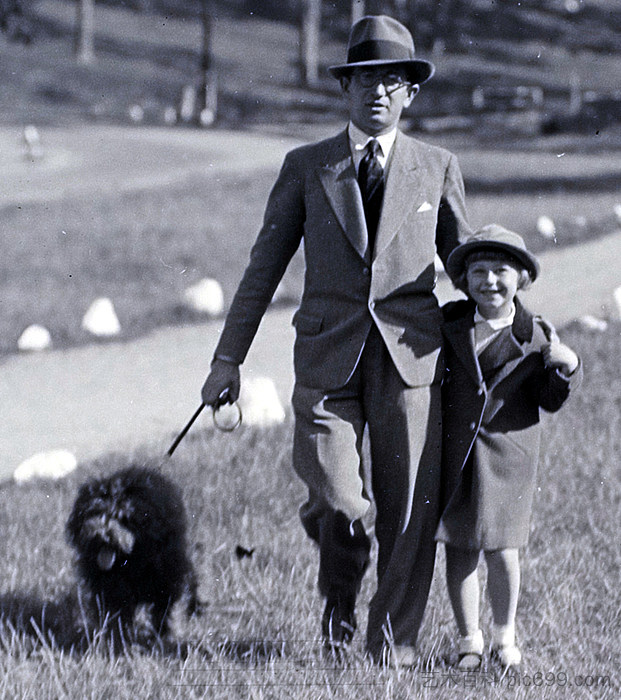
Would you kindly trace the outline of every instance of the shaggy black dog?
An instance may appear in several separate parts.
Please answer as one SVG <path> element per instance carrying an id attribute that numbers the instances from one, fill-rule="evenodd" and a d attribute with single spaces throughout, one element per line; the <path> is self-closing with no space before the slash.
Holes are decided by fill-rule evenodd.
<path id="1" fill-rule="evenodd" d="M 154 470 L 133 466 L 117 472 L 106 478 L 94 479 L 82 485 L 66 525 L 68 543 L 76 549 L 79 574 L 91 595 L 92 613 L 99 616 L 100 623 L 106 617 L 125 635 L 131 628 L 137 606 L 145 604 L 150 611 L 154 631 L 163 637 L 169 633 L 168 620 L 173 604 L 185 595 L 187 599 L 187 614 L 198 612 L 197 583 L 195 572 L 186 551 L 186 530 L 185 511 L 179 489 L 169 480 Z"/>

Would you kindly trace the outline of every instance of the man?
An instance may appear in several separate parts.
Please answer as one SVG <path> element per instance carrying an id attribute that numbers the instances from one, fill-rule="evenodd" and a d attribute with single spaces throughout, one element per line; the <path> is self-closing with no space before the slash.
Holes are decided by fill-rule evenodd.
<path id="1" fill-rule="evenodd" d="M 369 558 L 370 542 L 361 521 L 369 507 L 371 490 L 376 506 L 375 536 L 378 542 L 378 587 L 370 607 L 366 647 L 375 658 L 410 663 L 433 572 L 438 505 L 441 426 L 440 405 L 441 314 L 434 292 L 436 251 L 444 261 L 467 232 L 462 178 L 454 155 L 405 136 L 397 128 L 401 114 L 434 71 L 432 63 L 414 58 L 414 44 L 408 29 L 388 16 L 365 16 L 351 28 L 347 63 L 329 68 L 339 81 L 351 117 L 347 129 L 333 138 L 289 152 L 267 203 L 265 219 L 227 318 L 201 397 L 208 406 L 239 395 L 239 369 L 274 292 L 301 240 L 304 244 L 306 275 L 301 304 L 295 315 L 294 468 L 309 488 L 308 500 L 300 509 L 303 527 L 319 547 L 319 588 L 326 600 L 321 629 L 327 648 L 339 650 L 351 641 L 356 627 L 355 601 Z M 361 456 L 365 426 L 370 437 L 370 484 L 363 477 Z"/>

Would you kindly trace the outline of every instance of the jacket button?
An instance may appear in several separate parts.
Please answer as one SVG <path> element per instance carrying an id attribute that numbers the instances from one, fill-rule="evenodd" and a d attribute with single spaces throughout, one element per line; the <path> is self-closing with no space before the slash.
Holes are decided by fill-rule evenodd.
<path id="1" fill-rule="evenodd" d="M 369 276 L 370 274 L 370 270 L 368 267 L 364 267 L 362 271 L 363 276 Z"/>
<path id="2" fill-rule="evenodd" d="M 482 396 L 484 392 L 482 388 L 479 388 L 477 392 L 477 394 L 478 396 Z"/>
<path id="3" fill-rule="evenodd" d="M 470 426 L 470 430 L 474 431 L 476 428 L 476 424 L 475 422 L 471 422 L 469 428 Z"/>

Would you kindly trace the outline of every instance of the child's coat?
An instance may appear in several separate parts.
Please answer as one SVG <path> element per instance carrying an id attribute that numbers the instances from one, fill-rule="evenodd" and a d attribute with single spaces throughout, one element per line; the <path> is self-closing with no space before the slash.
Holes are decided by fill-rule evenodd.
<path id="1" fill-rule="evenodd" d="M 489 550 L 520 547 L 527 544 L 540 444 L 539 410 L 558 411 L 581 378 L 581 365 L 569 379 L 556 370 L 545 368 L 540 349 L 549 342 L 547 324 L 526 311 L 516 298 L 516 311 L 513 325 L 502 330 L 477 358 L 474 348 L 474 304 L 471 300 L 448 303 L 444 308 L 445 368 L 443 384 L 443 512 L 436 538 L 459 548 Z"/>

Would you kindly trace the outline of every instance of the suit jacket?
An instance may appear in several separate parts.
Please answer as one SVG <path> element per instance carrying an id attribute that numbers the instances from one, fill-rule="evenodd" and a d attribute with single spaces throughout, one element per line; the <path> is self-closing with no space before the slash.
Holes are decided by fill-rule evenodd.
<path id="1" fill-rule="evenodd" d="M 474 348 L 474 304 L 471 300 L 449 303 L 443 309 L 446 320 L 443 330 L 445 337 L 445 375 L 442 388 L 443 437 L 442 476 L 444 509 L 436 538 L 459 547 L 471 549 L 493 549 L 524 546 L 527 542 L 540 446 L 540 409 L 551 412 L 559 410 L 574 388 L 581 382 L 582 365 L 569 377 L 545 367 L 541 351 L 553 330 L 545 321 L 528 313 L 516 298 L 516 310 L 513 326 L 503 329 L 477 358 Z"/>
<path id="2" fill-rule="evenodd" d="M 263 225 L 251 252 L 250 260 L 228 314 L 216 353 L 243 362 L 262 317 L 292 256 L 303 240 L 306 269 L 302 299 L 293 321 L 296 331 L 294 358 L 296 381 L 313 388 L 326 389 L 342 387 L 352 375 L 372 324 L 376 324 L 404 381 L 411 386 L 423 386 L 440 380 L 438 361 L 441 344 L 441 313 L 434 292 L 436 277 L 433 260 L 437 251 L 444 262 L 455 246 L 471 232 L 466 221 L 463 180 L 455 157 L 449 152 L 398 133 L 386 172 L 386 186 L 373 257 L 369 252 L 362 200 L 351 156 L 346 130 L 332 138 L 288 152 L 267 204 Z"/>

